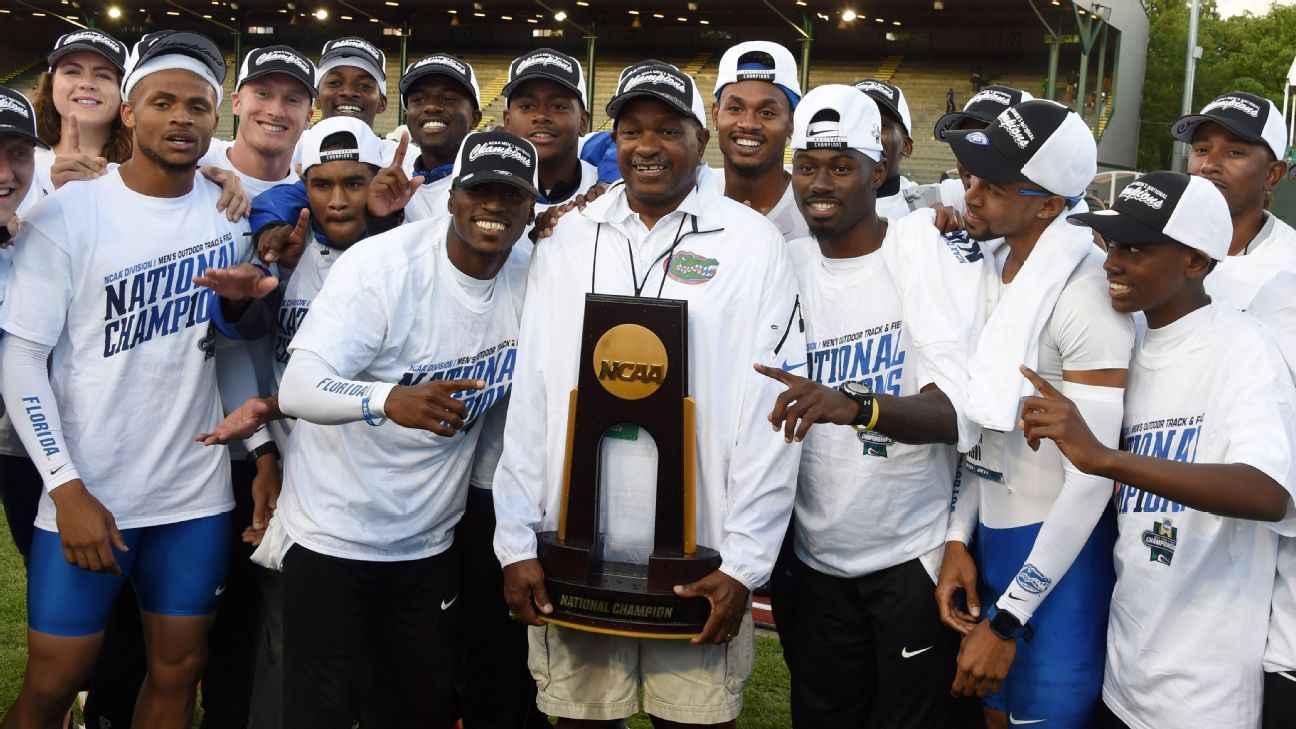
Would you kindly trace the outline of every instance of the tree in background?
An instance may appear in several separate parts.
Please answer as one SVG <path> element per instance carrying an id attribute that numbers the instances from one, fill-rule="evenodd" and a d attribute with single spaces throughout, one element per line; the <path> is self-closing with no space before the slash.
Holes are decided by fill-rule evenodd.
<path id="1" fill-rule="evenodd" d="M 1264 16 L 1256 16 L 1249 13 L 1225 19 L 1219 16 L 1216 0 L 1203 0 L 1199 22 L 1199 44 L 1205 51 L 1197 66 L 1192 106 L 1195 111 L 1220 94 L 1238 90 L 1269 98 L 1282 109 L 1282 85 L 1296 50 L 1296 6 L 1272 4 Z M 1145 81 L 1143 89 L 1138 167 L 1144 170 L 1167 169 L 1171 161 L 1172 141 L 1167 126 L 1180 115 L 1190 0 L 1144 0 L 1149 16 L 1149 38 Z"/>

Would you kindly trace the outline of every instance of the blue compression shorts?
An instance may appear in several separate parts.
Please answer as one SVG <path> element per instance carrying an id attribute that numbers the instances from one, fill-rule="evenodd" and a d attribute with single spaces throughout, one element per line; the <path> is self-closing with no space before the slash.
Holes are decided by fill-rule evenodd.
<path id="1" fill-rule="evenodd" d="M 1035 634 L 1030 642 L 1019 641 L 1014 661 L 999 691 L 985 696 L 985 708 L 1008 713 L 1013 723 L 1033 723 L 1045 721 L 1050 729 L 1085 729 L 1093 725 L 1099 715 L 1104 666 L 1106 632 L 1115 577 L 1113 555 L 1116 528 L 1114 516 L 1109 506 L 1073 564 L 1036 611 L 1029 624 Z M 983 613 L 1010 586 L 1031 551 L 1042 524 L 1038 523 L 1014 528 L 996 529 L 978 525 L 976 548 Z"/>
<path id="2" fill-rule="evenodd" d="M 122 552 L 112 549 L 122 574 L 90 572 L 66 561 L 58 533 L 36 528 L 29 571 L 28 622 L 32 630 L 57 636 L 76 637 L 97 634 L 105 629 L 114 601 L 128 578 L 133 583 L 143 612 L 176 616 L 200 616 L 215 612 L 225 580 L 230 548 L 232 511 L 222 514 L 162 525 L 120 531 L 130 551 Z"/>

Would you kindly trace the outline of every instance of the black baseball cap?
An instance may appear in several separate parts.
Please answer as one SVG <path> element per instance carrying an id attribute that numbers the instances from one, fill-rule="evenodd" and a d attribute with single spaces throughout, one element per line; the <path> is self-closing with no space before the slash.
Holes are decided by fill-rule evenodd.
<path id="1" fill-rule="evenodd" d="M 122 73 L 127 62 L 128 52 L 125 45 L 108 34 L 96 29 L 83 29 L 60 36 L 47 56 L 50 71 L 53 71 L 59 59 L 71 53 L 86 51 L 101 55 Z"/>
<path id="2" fill-rule="evenodd" d="M 871 96 L 882 111 L 900 121 L 906 136 L 912 136 L 912 120 L 907 102 L 901 89 L 897 86 L 888 82 L 875 79 L 866 79 L 852 84 L 857 89 Z"/>
<path id="3" fill-rule="evenodd" d="M 132 70 L 159 56 L 176 54 L 190 57 L 198 61 L 209 70 L 218 83 L 223 83 L 227 73 L 227 68 L 223 54 L 212 40 L 203 35 L 188 31 L 164 30 L 145 35 L 133 48 L 127 62 L 124 77 L 129 77 Z"/>
<path id="4" fill-rule="evenodd" d="M 1146 244 L 1174 241 L 1201 251 L 1217 261 L 1227 257 L 1232 238 L 1232 222 L 1227 203 L 1219 190 L 1203 178 L 1170 171 L 1158 171 L 1141 176 L 1123 189 L 1110 209 L 1068 216 L 1068 223 L 1091 228 L 1107 238 L 1125 244 Z"/>
<path id="5" fill-rule="evenodd" d="M 361 69 L 374 78 L 381 88 L 381 94 L 385 99 L 387 95 L 386 54 L 368 41 L 360 37 L 350 36 L 327 41 L 323 47 L 318 65 L 317 77 L 315 83 L 316 87 L 329 71 L 340 66 L 350 66 Z"/>
<path id="6" fill-rule="evenodd" d="M 23 94 L 7 86 L 0 86 L 0 136 L 9 135 L 24 137 L 44 149 L 51 148 L 37 136 L 35 114 L 31 103 Z"/>
<path id="7" fill-rule="evenodd" d="M 943 138 L 971 175 L 996 183 L 1028 182 L 1037 185 L 1050 193 L 1070 199 L 1081 198 L 1096 172 L 1096 143 L 1087 125 L 1072 110 L 1053 101 L 1031 100 L 1006 109 L 984 130 L 948 130 Z"/>
<path id="8" fill-rule="evenodd" d="M 403 109 L 407 104 L 406 96 L 408 91 L 418 80 L 431 75 L 445 75 L 460 84 L 469 95 L 475 109 L 480 109 L 480 91 L 472 66 L 464 60 L 444 53 L 437 53 L 410 63 L 403 73 L 399 83 L 399 92 Z"/>
<path id="9" fill-rule="evenodd" d="M 1279 111 L 1272 101 L 1246 92 L 1234 91 L 1218 97 L 1206 105 L 1199 113 L 1182 116 L 1171 125 L 1171 133 L 1175 139 L 1191 144 L 1196 130 L 1201 124 L 1208 122 L 1218 123 L 1237 136 L 1257 144 L 1267 145 L 1273 153 L 1276 160 L 1284 160 L 1287 143 L 1287 127 Z"/>
<path id="10" fill-rule="evenodd" d="M 245 55 L 235 86 L 235 91 L 249 80 L 276 73 L 290 76 L 304 85 L 312 99 L 318 94 L 315 84 L 316 69 L 314 64 L 302 54 L 289 46 L 276 45 L 251 50 Z"/>
<path id="11" fill-rule="evenodd" d="M 508 80 L 502 91 L 504 98 L 509 99 L 518 86 L 532 79 L 546 79 L 560 84 L 575 92 L 578 96 L 583 108 L 588 108 L 588 103 L 585 80 L 580 62 L 575 58 L 562 52 L 547 48 L 541 48 L 527 53 L 515 59 L 510 65 L 508 73 Z"/>
<path id="12" fill-rule="evenodd" d="M 998 85 L 992 85 L 984 88 L 969 99 L 961 111 L 946 114 L 937 121 L 934 131 L 934 137 L 939 140 L 944 139 L 945 133 L 967 120 L 975 120 L 988 125 L 1006 109 L 1025 101 L 1034 100 L 1033 96 L 1024 90 Z"/>
<path id="13" fill-rule="evenodd" d="M 655 61 L 648 61 L 632 65 L 622 72 L 614 94 L 605 109 L 608 116 L 615 119 L 626 102 L 635 98 L 650 97 L 661 101 L 687 116 L 694 118 L 705 128 L 707 123 L 705 111 L 694 78 L 672 65 Z"/>
<path id="14" fill-rule="evenodd" d="M 539 197 L 538 156 L 534 146 L 528 141 L 504 131 L 472 132 L 465 137 L 454 165 L 452 186 L 457 187 L 469 187 L 490 182 L 503 182 L 523 190 L 534 198 Z"/>

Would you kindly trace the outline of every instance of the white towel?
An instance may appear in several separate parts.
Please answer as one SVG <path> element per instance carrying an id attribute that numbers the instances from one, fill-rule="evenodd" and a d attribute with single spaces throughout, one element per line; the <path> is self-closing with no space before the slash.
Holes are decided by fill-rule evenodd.
<path id="1" fill-rule="evenodd" d="M 958 451 L 964 452 L 976 445 L 981 432 L 980 427 L 966 416 L 966 406 L 969 383 L 967 367 L 978 330 L 985 318 L 984 301 L 983 253 L 980 244 L 959 235 L 941 236 L 934 226 L 934 211 L 921 209 L 892 223 L 882 247 L 882 255 L 901 298 L 905 331 L 912 344 L 924 382 L 933 382 L 949 398 L 958 417 Z"/>
<path id="2" fill-rule="evenodd" d="M 261 543 L 250 557 L 251 561 L 272 571 L 283 572 L 283 560 L 290 548 L 295 543 L 284 526 L 282 519 L 277 519 L 272 516 L 265 532 Z"/>
<path id="3" fill-rule="evenodd" d="M 1088 211 L 1082 200 L 1074 208 L 1059 215 L 1044 231 L 1028 258 L 990 314 L 970 363 L 968 417 L 985 428 L 1003 432 L 1011 432 L 1019 421 L 1019 398 L 1035 393 L 1034 389 L 1017 369 L 1023 363 L 1033 369 L 1037 369 L 1039 339 L 1068 279 L 1094 245 L 1090 228 L 1070 225 L 1066 220 L 1070 215 Z M 986 245 L 986 263 L 994 273 L 993 249 Z"/>

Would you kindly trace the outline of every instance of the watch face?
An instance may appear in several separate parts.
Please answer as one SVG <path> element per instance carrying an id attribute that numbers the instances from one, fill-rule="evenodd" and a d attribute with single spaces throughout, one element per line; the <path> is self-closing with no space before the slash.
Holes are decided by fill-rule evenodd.
<path id="1" fill-rule="evenodd" d="M 999 610 L 992 621 L 993 626 L 997 632 L 1003 635 L 1010 635 L 1022 628 L 1020 621 L 1013 615 L 1007 611 Z"/>
<path id="2" fill-rule="evenodd" d="M 863 396 L 872 394 L 872 388 L 863 383 L 853 382 L 847 382 L 842 385 L 843 392 L 853 397 Z"/>

